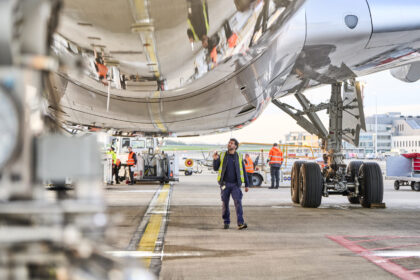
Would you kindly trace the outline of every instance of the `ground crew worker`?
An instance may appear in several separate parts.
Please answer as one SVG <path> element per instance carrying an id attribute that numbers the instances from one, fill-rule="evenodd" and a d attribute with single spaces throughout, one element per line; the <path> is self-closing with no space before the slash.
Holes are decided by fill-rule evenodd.
<path id="1" fill-rule="evenodd" d="M 283 162 L 283 155 L 282 151 L 279 150 L 277 146 L 278 146 L 277 143 L 274 143 L 272 148 L 269 153 L 269 160 L 271 179 L 271 187 L 268 189 L 278 189 L 279 187 L 279 173 L 281 166 Z M 276 181 L 276 185 L 274 187 L 274 181 Z"/>
<path id="2" fill-rule="evenodd" d="M 113 178 L 115 174 L 116 176 L 116 184 L 119 184 L 118 176 L 117 164 L 117 157 L 115 152 L 115 148 L 114 147 L 110 147 L 108 151 L 108 154 L 111 155 L 112 159 L 112 176 Z"/>
<path id="3" fill-rule="evenodd" d="M 108 85 L 108 82 L 106 78 L 108 72 L 108 68 L 105 66 L 103 58 L 100 54 L 97 53 L 95 49 L 94 48 L 95 64 L 95 68 L 97 72 L 99 79 L 104 85 Z"/>
<path id="4" fill-rule="evenodd" d="M 254 171 L 254 165 L 252 160 L 248 153 L 247 155 L 246 153 L 245 158 L 245 168 L 249 183 L 249 187 L 253 187 L 253 183 L 252 178 Z"/>
<path id="5" fill-rule="evenodd" d="M 132 147 L 128 147 L 129 155 L 128 153 L 127 165 L 129 169 L 130 182 L 129 185 L 133 185 L 134 183 L 134 167 L 137 163 L 137 159 L 136 154 L 132 151 Z"/>
<path id="6" fill-rule="evenodd" d="M 120 158 L 119 160 L 117 157 L 116 162 L 114 169 L 114 172 L 115 176 L 116 184 L 120 184 L 119 179 L 119 172 L 121 165 L 121 163 Z"/>
<path id="7" fill-rule="evenodd" d="M 234 201 L 237 217 L 238 230 L 241 230 L 247 228 L 247 224 L 245 223 L 243 218 L 242 199 L 243 194 L 240 188 L 243 183 L 245 183 L 245 192 L 248 192 L 248 180 L 244 166 L 242 155 L 238 154 L 236 151 L 239 145 L 238 141 L 232 137 L 227 145 L 228 151 L 221 153 L 220 158 L 216 151 L 213 155 L 213 169 L 218 172 L 218 180 L 221 190 L 221 199 L 223 203 L 222 213 L 222 217 L 224 221 L 224 229 L 228 229 L 230 224 L 229 200 L 231 195 Z"/>
<path id="8" fill-rule="evenodd" d="M 203 40 L 203 36 L 206 36 L 209 30 L 209 24 L 208 9 L 207 0 L 187 0 L 188 13 L 188 17 L 187 22 L 189 27 L 187 30 L 187 34 L 191 43 L 195 41 Z"/>

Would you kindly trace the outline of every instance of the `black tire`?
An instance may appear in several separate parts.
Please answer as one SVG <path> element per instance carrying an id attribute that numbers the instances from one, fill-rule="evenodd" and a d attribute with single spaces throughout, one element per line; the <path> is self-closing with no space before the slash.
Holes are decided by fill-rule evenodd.
<path id="1" fill-rule="evenodd" d="M 347 197 L 349 202 L 352 204 L 358 204 L 360 203 L 360 199 L 359 197 L 355 197 L 349 196 Z"/>
<path id="2" fill-rule="evenodd" d="M 297 203 L 299 203 L 299 175 L 300 169 L 302 164 L 306 162 L 303 161 L 298 161 L 294 162 L 291 173 L 291 196 L 292 202 Z"/>
<path id="3" fill-rule="evenodd" d="M 420 191 L 420 182 L 416 182 L 413 187 L 413 190 L 418 191 L 416 192 Z"/>
<path id="4" fill-rule="evenodd" d="M 323 179 L 320 168 L 318 164 L 313 162 L 307 162 L 303 163 L 300 169 L 299 180 L 299 200 L 302 207 L 312 208 L 316 208 L 320 206 L 322 197 Z"/>
<path id="5" fill-rule="evenodd" d="M 381 170 L 378 164 L 374 162 L 365 162 L 360 168 L 359 173 L 361 190 L 360 191 L 361 196 L 360 201 L 361 205 L 366 208 L 370 208 L 372 203 L 382 203 L 383 197 L 383 178 Z"/>
<path id="6" fill-rule="evenodd" d="M 188 170 L 185 170 L 184 174 L 186 175 L 184 176 L 191 176 L 192 174 L 192 172 Z"/>
<path id="7" fill-rule="evenodd" d="M 363 163 L 362 161 L 351 161 L 347 167 L 347 172 L 346 170 L 347 175 L 350 179 L 350 182 L 355 182 L 356 175 L 358 175 L 360 167 Z"/>
<path id="8" fill-rule="evenodd" d="M 253 173 L 252 176 L 252 180 L 253 186 L 259 186 L 257 187 L 261 186 L 263 179 L 260 174 L 256 173 Z"/>
<path id="9" fill-rule="evenodd" d="M 394 188 L 395 190 L 399 190 L 400 186 L 399 182 L 397 179 L 394 183 Z"/>

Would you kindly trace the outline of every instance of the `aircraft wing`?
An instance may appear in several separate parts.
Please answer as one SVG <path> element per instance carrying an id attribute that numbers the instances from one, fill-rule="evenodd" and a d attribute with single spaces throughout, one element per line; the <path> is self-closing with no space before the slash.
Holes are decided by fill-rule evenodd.
<path id="1" fill-rule="evenodd" d="M 258 1 L 194 0 L 130 0 L 98 1 L 66 0 L 53 46 L 57 56 L 80 61 L 83 68 L 62 69 L 51 76 L 49 81 L 60 106 L 50 106 L 51 111 L 66 127 L 112 130 L 116 132 L 155 135 L 170 135 L 187 136 L 226 131 L 243 127 L 256 119 L 270 101 L 314 86 L 352 79 L 375 72 L 411 64 L 419 60 L 420 36 L 420 2 L 412 0 L 393 1 L 365 0 L 344 1 L 328 0 L 274 0 Z M 410 81 L 420 78 L 420 73 L 410 71 Z"/>

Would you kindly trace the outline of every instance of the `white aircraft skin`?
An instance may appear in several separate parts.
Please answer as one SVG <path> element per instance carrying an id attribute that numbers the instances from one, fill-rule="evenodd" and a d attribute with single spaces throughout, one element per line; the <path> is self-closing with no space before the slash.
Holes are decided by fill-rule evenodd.
<path id="1" fill-rule="evenodd" d="M 420 36 L 420 0 L 313 0 L 281 1 L 284 5 L 269 2 L 269 18 L 265 32 L 253 31 L 258 16 L 264 9 L 264 2 L 253 1 L 247 11 L 237 12 L 232 1 L 220 0 L 208 1 L 210 27 L 209 36 L 222 29 L 223 23 L 226 18 L 233 22 L 248 17 L 246 22 L 239 28 L 233 31 L 239 34 L 236 46 L 230 49 L 226 47 L 208 72 L 197 74 L 197 58 L 200 54 L 201 42 L 197 43 L 193 52 L 186 35 L 187 23 L 187 8 L 185 0 L 169 1 L 122 1 L 80 1 L 68 0 L 63 11 L 62 20 L 57 32 L 68 42 L 84 50 L 84 61 L 92 64 L 93 57 L 85 54 L 94 48 L 103 49 L 108 67 L 114 65 L 120 73 L 139 76 L 148 82 L 139 82 L 140 88 L 119 89 L 114 84 L 109 90 L 110 95 L 108 104 L 108 87 L 91 77 L 95 73 L 87 71 L 81 76 L 73 71 L 61 71 L 50 78 L 60 100 L 63 121 L 70 126 L 77 125 L 133 133 L 155 135 L 198 135 L 240 128 L 256 119 L 271 100 L 280 98 L 322 84 L 331 84 L 398 67 L 392 74 L 399 79 L 412 82 L 420 78 L 419 62 Z M 157 78 L 166 79 L 168 86 L 163 90 L 157 90 L 157 85 L 149 81 Z M 138 35 L 132 32 L 142 19 L 153 23 L 139 28 Z M 139 6 L 139 2 L 148 4 L 150 8 L 146 14 Z M 57 48 L 58 55 L 66 55 L 62 49 Z"/>

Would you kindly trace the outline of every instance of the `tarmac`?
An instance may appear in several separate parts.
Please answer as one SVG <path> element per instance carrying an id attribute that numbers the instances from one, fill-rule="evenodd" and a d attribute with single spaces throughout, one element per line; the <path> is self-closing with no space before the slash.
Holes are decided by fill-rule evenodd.
<path id="1" fill-rule="evenodd" d="M 249 228 L 240 231 L 236 227 L 236 214 L 231 200 L 231 228 L 224 231 L 221 210 L 220 190 L 216 182 L 216 175 L 209 172 L 199 175 L 181 176 L 179 182 L 164 186 L 158 184 L 118 185 L 110 186 L 105 192 L 110 219 L 107 237 L 110 253 L 117 257 L 128 257 L 138 261 L 161 279 L 420 279 L 420 192 L 413 191 L 408 187 L 401 187 L 400 191 L 393 190 L 393 181 L 385 181 L 384 201 L 387 207 L 383 209 L 367 209 L 357 205 L 351 205 L 344 196 L 323 197 L 321 206 L 316 209 L 303 208 L 291 202 L 289 185 L 270 190 L 267 186 L 250 189 L 243 197 L 244 218 Z"/>

